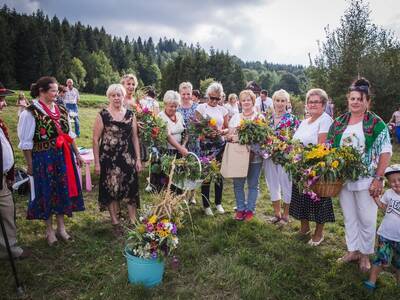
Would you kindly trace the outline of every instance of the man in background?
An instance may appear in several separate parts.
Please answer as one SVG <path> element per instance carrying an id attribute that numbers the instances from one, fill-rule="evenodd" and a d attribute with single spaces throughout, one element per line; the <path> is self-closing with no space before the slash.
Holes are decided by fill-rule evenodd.
<path id="1" fill-rule="evenodd" d="M 256 100 L 255 105 L 256 110 L 259 112 L 265 113 L 269 112 L 273 112 L 273 102 L 272 98 L 268 97 L 268 91 L 266 90 L 261 90 L 260 95 Z"/>
<path id="2" fill-rule="evenodd" d="M 80 135 L 79 121 L 78 110 L 78 105 L 80 97 L 78 90 L 72 85 L 74 84 L 72 79 L 67 79 L 66 84 L 67 86 L 66 91 L 64 95 L 64 102 L 70 117 L 74 122 L 75 124 L 75 133 L 78 138 Z"/>

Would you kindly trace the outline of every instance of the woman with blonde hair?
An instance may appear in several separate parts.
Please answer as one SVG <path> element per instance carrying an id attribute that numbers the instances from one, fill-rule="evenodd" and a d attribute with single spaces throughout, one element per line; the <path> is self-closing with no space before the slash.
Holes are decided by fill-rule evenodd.
<path id="1" fill-rule="evenodd" d="M 228 97 L 228 101 L 224 106 L 228 111 L 228 115 L 229 121 L 235 114 L 239 113 L 238 97 L 235 93 L 231 93 Z"/>
<path id="2" fill-rule="evenodd" d="M 239 178 L 233 178 L 233 183 L 236 202 L 236 212 L 235 219 L 239 221 L 245 220 L 246 221 L 250 221 L 254 216 L 259 189 L 259 177 L 262 167 L 263 161 L 261 157 L 255 153 L 252 153 L 249 166 L 247 177 Z M 230 136 L 228 137 L 233 141 L 237 141 L 238 138 L 236 130 L 240 125 L 241 121 L 246 120 L 254 120 L 258 118 L 264 119 L 264 117 L 259 113 L 255 111 L 255 105 L 256 95 L 250 90 L 243 90 L 239 95 L 239 99 L 242 109 L 242 113 L 236 113 L 231 119 L 229 123 Z M 244 187 L 247 180 L 248 191 L 247 198 L 245 195 Z"/>
<path id="3" fill-rule="evenodd" d="M 266 158 L 264 161 L 264 173 L 274 210 L 274 216 L 271 220 L 272 223 L 279 223 L 283 225 L 287 224 L 289 220 L 289 207 L 291 200 L 292 181 L 281 165 L 274 163 L 271 158 Z M 273 103 L 273 112 L 268 120 L 271 127 L 277 136 L 281 136 L 287 138 L 291 138 L 296 130 L 300 123 L 297 117 L 286 111 L 290 98 L 290 94 L 282 89 L 275 92 L 272 97 Z M 283 200 L 283 214 L 281 211 L 281 200 Z"/>
<path id="4" fill-rule="evenodd" d="M 140 110 L 140 104 L 134 97 L 135 92 L 138 86 L 138 81 L 136 76 L 130 73 L 131 74 L 126 74 L 122 76 L 120 82 L 123 86 L 125 90 L 125 96 L 123 101 L 123 105 L 126 109 L 133 110 L 133 109 Z"/>
<path id="5" fill-rule="evenodd" d="M 138 176 L 138 172 L 142 171 L 142 166 L 140 156 L 140 150 L 137 126 L 135 115 L 123 105 L 125 97 L 125 88 L 120 84 L 113 84 L 109 86 L 106 94 L 109 100 L 109 104 L 107 108 L 101 110 L 96 117 L 93 130 L 93 149 L 96 174 L 100 175 L 99 184 L 99 192 L 98 199 L 101 210 L 108 209 L 113 227 L 113 234 L 118 237 L 123 233 L 117 213 L 118 212 L 119 202 L 126 202 L 130 221 L 133 223 L 136 218 L 136 209 L 140 206 Z"/>

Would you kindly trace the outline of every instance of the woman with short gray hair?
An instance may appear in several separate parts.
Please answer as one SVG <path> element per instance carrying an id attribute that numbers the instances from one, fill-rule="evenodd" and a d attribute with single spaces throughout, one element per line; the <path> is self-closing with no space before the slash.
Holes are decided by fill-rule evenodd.
<path id="1" fill-rule="evenodd" d="M 225 144 L 224 135 L 228 134 L 228 111 L 222 106 L 218 105 L 218 102 L 222 99 L 223 89 L 221 83 L 217 82 L 211 83 L 206 92 L 207 102 L 199 105 L 196 109 L 196 118 L 199 120 L 206 118 L 212 119 L 215 124 L 215 130 L 208 136 L 204 137 L 204 139 L 200 141 L 200 150 L 201 156 L 205 156 L 211 158 L 215 158 L 221 162 Z M 201 188 L 203 204 L 205 210 L 205 214 L 210 216 L 213 215 L 210 205 L 209 197 L 210 191 L 210 182 L 203 184 Z M 217 212 L 223 214 L 224 210 L 221 204 L 222 202 L 223 181 L 219 180 L 218 182 L 215 182 L 215 201 Z"/>

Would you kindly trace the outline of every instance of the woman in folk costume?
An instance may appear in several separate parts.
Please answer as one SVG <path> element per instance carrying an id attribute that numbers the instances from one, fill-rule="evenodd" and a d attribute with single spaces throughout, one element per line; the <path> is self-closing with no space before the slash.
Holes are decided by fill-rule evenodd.
<path id="1" fill-rule="evenodd" d="M 41 77 L 31 88 L 31 96 L 35 99 L 31 105 L 21 113 L 18 126 L 18 135 L 20 140 L 19 147 L 23 151 L 27 166 L 27 172 L 34 178 L 34 187 L 31 191 L 31 198 L 28 205 L 27 219 L 38 219 L 45 220 L 47 226 L 46 233 L 46 238 L 49 245 L 53 245 L 57 240 L 57 236 L 66 241 L 72 239 L 65 229 L 64 220 L 64 215 L 71 217 L 73 212 L 85 210 L 79 179 L 73 154 L 75 155 L 78 164 L 81 165 L 82 161 L 74 141 L 69 135 L 70 131 L 68 120 L 68 114 L 65 108 L 54 103 L 58 89 L 58 83 L 54 77 Z M 56 215 L 57 223 L 57 231 L 55 232 L 52 225 L 52 215 Z"/>
<path id="2" fill-rule="evenodd" d="M 370 269 L 369 255 L 374 253 L 375 236 L 378 208 L 373 198 L 379 196 L 383 191 L 383 175 L 391 157 L 392 149 L 388 128 L 381 118 L 374 113 L 369 111 L 370 103 L 370 84 L 366 79 L 360 78 L 351 85 L 347 96 L 348 106 L 348 111 L 335 120 L 329 131 L 328 140 L 334 147 L 345 145 L 354 147 L 362 153 L 363 162 L 368 168 L 368 174 L 354 182 L 346 182 L 340 194 L 340 203 L 343 211 L 345 228 L 345 235 L 348 252 L 339 260 L 343 262 L 358 261 L 361 272 Z"/>

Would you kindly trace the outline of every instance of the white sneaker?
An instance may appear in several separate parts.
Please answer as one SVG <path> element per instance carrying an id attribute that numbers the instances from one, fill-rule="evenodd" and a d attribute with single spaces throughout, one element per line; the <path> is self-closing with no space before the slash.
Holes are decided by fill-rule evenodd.
<path id="1" fill-rule="evenodd" d="M 194 197 L 193 196 L 190 200 L 190 204 L 195 205 L 196 205 L 196 201 Z"/>
<path id="2" fill-rule="evenodd" d="M 219 214 L 224 214 L 225 212 L 224 207 L 223 209 L 222 205 L 218 205 L 217 204 L 216 209 Z"/>
<path id="3" fill-rule="evenodd" d="M 207 216 L 213 216 L 214 215 L 210 207 L 206 207 L 204 211 Z"/>

